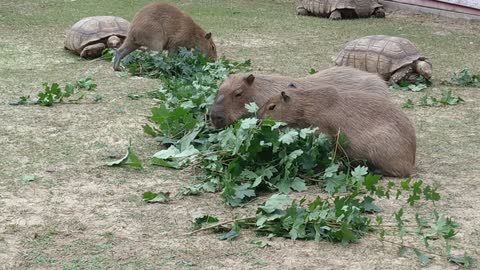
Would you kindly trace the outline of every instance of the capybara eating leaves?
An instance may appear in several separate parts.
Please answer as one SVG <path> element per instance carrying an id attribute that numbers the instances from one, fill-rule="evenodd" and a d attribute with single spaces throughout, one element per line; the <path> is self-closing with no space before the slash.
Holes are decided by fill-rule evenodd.
<path id="1" fill-rule="evenodd" d="M 415 164 L 416 142 L 415 130 L 412 123 L 403 111 L 390 101 L 388 97 L 360 92 L 342 92 L 333 86 L 323 86 L 308 90 L 298 89 L 286 89 L 268 100 L 260 109 L 258 114 L 261 119 L 269 116 L 274 120 L 286 122 L 289 126 L 302 128 L 307 127 L 318 127 L 320 132 L 333 136 L 337 135 L 339 131 L 347 135 L 348 143 L 345 149 L 346 156 L 352 161 L 360 161 L 365 160 L 376 169 L 386 176 L 407 177 L 413 173 Z"/>
<path id="2" fill-rule="evenodd" d="M 125 41 L 122 46 L 118 49 L 113 66 L 114 70 L 120 70 L 120 61 L 131 52 L 143 46 L 148 48 L 149 50 L 158 51 L 168 50 L 170 52 L 175 52 L 179 47 L 192 48 L 197 47 L 208 57 L 212 60 L 216 60 L 217 56 L 216 47 L 213 41 L 211 33 L 206 33 L 199 25 L 194 22 L 192 18 L 173 5 L 162 3 L 152 3 L 142 8 L 135 16 L 131 24 Z"/>
<path id="3" fill-rule="evenodd" d="M 267 75 L 239 74 L 232 74 L 221 85 L 214 104 L 211 109 L 211 120 L 215 127 L 220 128 L 227 126 L 237 120 L 246 113 L 245 104 L 255 102 L 259 108 L 271 97 L 279 93 L 287 87 L 293 88 L 297 87 L 307 89 L 321 85 L 326 86 L 332 85 L 339 91 L 344 92 L 354 92 L 376 94 L 387 97 L 388 95 L 386 83 L 376 74 L 373 74 L 349 67 L 332 67 L 302 78 L 295 79 L 290 77 Z"/>

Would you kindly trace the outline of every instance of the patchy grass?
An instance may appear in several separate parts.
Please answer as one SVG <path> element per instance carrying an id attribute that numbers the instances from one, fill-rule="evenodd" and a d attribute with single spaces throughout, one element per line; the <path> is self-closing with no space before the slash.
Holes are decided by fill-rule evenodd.
<path id="1" fill-rule="evenodd" d="M 250 206 L 240 209 L 231 209 L 224 204 L 217 194 L 205 194 L 198 197 L 188 197 L 163 205 L 148 205 L 142 201 L 142 193 L 148 190 L 177 192 L 189 180 L 190 175 L 148 166 L 143 171 L 103 166 L 112 155 L 121 156 L 131 138 L 135 152 L 145 161 L 161 147 L 142 132 L 141 126 L 155 102 L 146 98 L 133 100 L 127 96 L 131 93 L 144 93 L 158 87 L 159 81 L 131 77 L 112 71 L 110 62 L 82 60 L 63 50 L 64 31 L 80 18 L 93 15 L 115 14 L 131 19 L 136 11 L 149 1 L 124 1 L 2 0 L 0 4 L 0 21 L 2 37 L 0 41 L 0 119 L 0 139 L 3 157 L 0 162 L 0 260 L 5 268 L 26 269 L 99 269 L 218 268 L 256 268 L 277 269 L 282 266 L 289 268 L 336 268 L 363 269 L 384 268 L 407 269 L 418 268 L 418 263 L 408 258 L 398 257 L 396 248 L 380 243 L 371 235 L 354 246 L 344 247 L 329 243 L 305 242 L 273 239 L 271 248 L 259 249 L 249 243 L 255 236 L 250 233 L 233 242 L 219 241 L 209 234 L 187 237 L 192 214 L 210 212 L 225 220 L 251 212 Z M 478 73 L 480 23 L 446 19 L 398 12 L 387 14 L 387 20 L 372 19 L 339 21 L 294 16 L 293 1 L 221 0 L 172 1 L 193 16 L 206 29 L 213 32 L 220 53 L 237 60 L 251 59 L 257 72 L 302 76 L 311 68 L 319 69 L 331 66 L 331 60 L 349 40 L 371 34 L 386 34 L 403 36 L 411 39 L 434 64 L 434 87 L 426 90 L 428 94 L 438 96 L 442 90 L 439 82 L 465 66 Z M 480 92 L 478 88 L 451 87 L 466 102 L 462 105 L 434 108 L 416 106 L 406 112 L 416 123 L 418 143 L 417 157 L 418 177 L 430 184 L 438 184 L 443 197 L 439 206 L 443 211 L 457 219 L 463 228 L 453 244 L 461 244 L 475 257 L 480 258 L 479 210 L 480 140 Z M 49 108 L 38 106 L 9 107 L 8 102 L 25 95 L 35 96 L 43 82 L 67 83 L 83 77 L 91 73 L 98 86 L 94 93 L 104 97 L 100 103 L 62 104 Z M 395 91 L 392 95 L 399 106 L 408 98 L 417 101 L 425 94 Z M 26 183 L 17 180 L 23 175 L 36 175 L 35 181 Z M 434 260 L 434 268 L 452 267 L 441 260 Z M 314 196 L 320 189 L 311 188 L 303 194 Z M 386 213 L 392 210 L 386 205 Z"/>

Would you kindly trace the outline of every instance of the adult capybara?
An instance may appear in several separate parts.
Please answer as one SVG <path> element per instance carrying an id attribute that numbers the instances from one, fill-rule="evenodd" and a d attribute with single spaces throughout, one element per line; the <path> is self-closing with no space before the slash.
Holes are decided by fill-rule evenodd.
<path id="1" fill-rule="evenodd" d="M 416 142 L 415 130 L 412 123 L 403 111 L 390 101 L 388 97 L 362 92 L 351 92 L 340 91 L 334 86 L 326 85 L 311 89 L 286 89 L 270 99 L 261 107 L 258 114 L 261 119 L 270 116 L 275 120 L 285 122 L 293 127 L 318 127 L 320 132 L 334 136 L 340 131 L 347 135 L 348 143 L 345 149 L 345 153 L 351 161 L 365 160 L 386 176 L 407 177 L 413 173 L 415 164 Z"/>
<path id="2" fill-rule="evenodd" d="M 234 74 L 229 76 L 221 85 L 214 104 L 211 109 L 211 120 L 215 127 L 221 128 L 231 124 L 247 112 L 244 105 L 253 101 L 260 107 L 272 96 L 278 94 L 288 86 L 308 89 L 314 87 L 321 85 L 327 86 L 329 85 L 334 86 L 339 91 L 367 93 L 374 93 L 383 96 L 388 96 L 387 87 L 386 83 L 377 74 L 373 74 L 349 67 L 341 67 L 329 68 L 308 76 L 296 79 L 284 76 L 241 74 Z"/>
<path id="3" fill-rule="evenodd" d="M 179 47 L 192 48 L 197 47 L 207 56 L 212 60 L 216 60 L 217 56 L 216 47 L 213 41 L 211 33 L 206 33 L 199 25 L 194 22 L 192 18 L 173 5 L 162 3 L 152 3 L 142 8 L 135 16 L 131 24 L 125 41 L 122 46 L 118 49 L 113 66 L 114 70 L 119 70 L 120 60 L 133 51 L 143 46 L 147 47 L 149 50 L 158 51 L 168 50 L 170 52 L 175 52 Z"/>

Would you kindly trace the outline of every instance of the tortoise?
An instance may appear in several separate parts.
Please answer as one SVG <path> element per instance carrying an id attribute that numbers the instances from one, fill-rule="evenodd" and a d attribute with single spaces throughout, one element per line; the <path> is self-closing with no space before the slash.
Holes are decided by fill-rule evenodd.
<path id="1" fill-rule="evenodd" d="M 373 16 L 379 18 L 385 18 L 385 11 L 383 7 L 383 0 L 296 0 L 296 9 L 297 15 L 311 15 L 330 18 L 336 20 L 344 18 L 357 18 Z"/>
<path id="2" fill-rule="evenodd" d="M 338 66 L 349 66 L 373 73 L 377 73 L 390 84 L 393 84 L 403 80 L 415 83 L 420 74 L 428 81 L 432 75 L 432 64 L 423 56 L 419 52 L 416 47 L 410 40 L 400 37 L 381 35 L 374 35 L 360 38 L 349 42 L 336 58 L 335 63 Z"/>
<path id="3" fill-rule="evenodd" d="M 84 58 L 95 58 L 101 56 L 102 51 L 106 48 L 118 48 L 120 46 L 127 35 L 130 23 L 126 20 L 120 17 L 112 16 L 94 16 L 84 18 L 74 24 L 70 29 L 66 31 L 65 48 Z"/>

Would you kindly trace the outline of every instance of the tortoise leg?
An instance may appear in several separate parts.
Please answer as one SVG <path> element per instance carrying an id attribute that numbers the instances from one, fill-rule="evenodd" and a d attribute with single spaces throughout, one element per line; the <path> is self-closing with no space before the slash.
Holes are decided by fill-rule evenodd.
<path id="1" fill-rule="evenodd" d="M 102 52 L 106 47 L 104 43 L 97 43 L 85 47 L 80 54 L 80 57 L 85 58 L 96 58 L 100 56 Z"/>
<path id="2" fill-rule="evenodd" d="M 308 11 L 302 6 L 298 6 L 297 8 L 296 6 L 296 13 L 297 15 L 306 16 L 308 15 Z"/>
<path id="3" fill-rule="evenodd" d="M 380 8 L 376 8 L 373 14 L 374 17 L 379 18 L 385 18 L 386 14 L 385 16 L 385 9 L 382 7 L 378 7 Z"/>
<path id="4" fill-rule="evenodd" d="M 342 19 L 342 16 L 339 10 L 335 10 L 330 14 L 329 19 L 335 20 L 339 20 Z"/>
<path id="5" fill-rule="evenodd" d="M 408 75 L 411 74 L 412 69 L 411 65 L 409 65 L 399 69 L 392 74 L 388 82 L 389 85 L 395 84 L 399 82 L 403 79 L 407 79 Z"/>

